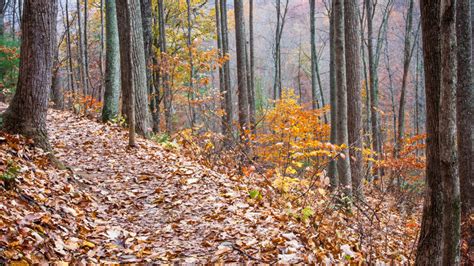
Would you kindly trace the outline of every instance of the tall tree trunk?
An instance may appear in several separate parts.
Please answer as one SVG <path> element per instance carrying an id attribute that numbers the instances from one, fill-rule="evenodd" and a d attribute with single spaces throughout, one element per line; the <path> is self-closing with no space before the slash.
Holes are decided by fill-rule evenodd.
<path id="1" fill-rule="evenodd" d="M 6 0 L 0 0 L 0 36 L 3 36 L 4 34 L 4 17 L 6 9 Z"/>
<path id="2" fill-rule="evenodd" d="M 187 45 L 189 60 L 189 87 L 190 91 L 188 93 L 188 103 L 190 114 L 190 127 L 193 128 L 196 121 L 196 114 L 194 106 L 195 95 L 194 82 L 194 67 L 192 47 L 192 26 L 191 21 L 192 23 L 191 16 L 191 0 L 186 0 L 187 6 Z"/>
<path id="3" fill-rule="evenodd" d="M 171 88 L 169 82 L 169 76 L 166 69 L 161 69 L 162 84 L 164 93 L 164 108 L 166 128 L 166 132 L 169 134 L 173 131 L 172 118 L 172 93 Z M 166 26 L 165 23 L 165 13 L 164 0 L 158 0 L 159 26 L 160 45 L 161 59 L 161 64 L 163 64 L 165 60 L 165 55 L 167 52 Z"/>
<path id="4" fill-rule="evenodd" d="M 365 5 L 367 13 L 367 30 L 368 46 L 369 82 L 366 86 L 369 86 L 370 96 L 371 115 L 372 137 L 372 143 L 373 149 L 377 154 L 377 158 L 379 161 L 382 157 L 382 149 L 379 120 L 378 105 L 377 73 L 376 62 L 374 53 L 373 40 L 373 6 L 372 0 L 365 0 Z M 380 178 L 382 173 L 379 167 L 378 175 Z"/>
<path id="5" fill-rule="evenodd" d="M 234 10 L 236 26 L 235 30 L 237 61 L 238 96 L 239 118 L 239 122 L 241 133 L 241 141 L 247 142 L 247 137 L 245 133 L 245 130 L 249 129 L 249 116 L 248 99 L 247 76 L 246 72 L 245 41 L 246 38 L 244 24 L 244 15 L 243 0 L 235 0 L 235 5 Z"/>
<path id="6" fill-rule="evenodd" d="M 219 52 L 219 58 L 223 58 L 224 56 L 223 51 L 221 23 L 220 4 L 221 0 L 217 0 L 215 1 L 216 19 L 216 30 L 217 44 Z M 225 110 L 226 101 L 225 100 L 225 94 L 226 92 L 225 87 L 225 83 L 224 78 L 223 69 L 222 65 L 219 65 L 218 69 L 219 75 L 219 90 L 222 98 L 221 101 L 221 110 Z M 225 115 L 221 117 L 221 128 L 222 134 L 226 137 L 228 137 L 227 133 L 226 135 L 228 125 L 226 124 L 226 120 Z"/>
<path id="7" fill-rule="evenodd" d="M 411 54 L 412 49 L 411 38 L 412 32 L 413 10 L 414 0 L 409 0 L 409 6 L 407 12 L 406 23 L 405 38 L 404 49 L 403 72 L 401 91 L 399 107 L 398 130 L 398 138 L 395 145 L 395 152 L 397 156 L 403 145 L 403 140 L 405 132 L 405 98 L 407 83 L 408 75 L 412 52 Z"/>
<path id="8" fill-rule="evenodd" d="M 155 91 L 152 72 L 153 58 L 153 46 L 152 23 L 152 4 L 151 0 L 140 0 L 142 20 L 143 32 L 145 55 L 146 67 L 147 85 L 148 95 L 150 99 L 150 105 L 149 107 L 152 114 L 152 118 L 157 118 L 156 114 L 153 113 L 156 112 L 155 105 L 155 101 L 153 96 Z M 159 124 L 155 124 L 160 120 L 153 119 L 153 128 L 155 129 L 159 127 Z"/>
<path id="9" fill-rule="evenodd" d="M 473 7 L 470 5 L 469 0 L 457 0 L 456 15 L 457 47 L 457 64 L 458 62 L 457 73 L 458 80 L 457 87 L 457 120 L 459 171 L 459 175 L 461 187 L 462 210 L 463 216 L 468 224 L 469 215 L 474 212 L 474 165 L 473 143 L 474 105 L 473 61 L 472 46 L 472 27 L 471 23 L 472 19 L 471 14 Z"/>
<path id="10" fill-rule="evenodd" d="M 254 67 L 255 63 L 254 38 L 254 22 L 253 24 L 254 16 L 254 7 L 253 0 L 249 0 L 249 67 L 248 71 L 249 81 L 248 80 L 249 86 L 249 106 L 250 124 L 252 131 L 254 135 L 257 133 L 256 128 L 256 117 L 255 94 L 255 72 Z"/>
<path id="11" fill-rule="evenodd" d="M 344 191 L 347 196 L 352 196 L 352 185 L 349 155 L 348 128 L 347 97 L 346 74 L 345 46 L 344 37 L 344 0 L 335 0 L 334 8 L 335 46 L 336 52 L 335 65 L 337 100 L 337 144 L 347 146 L 343 149 L 342 153 L 337 162 L 338 175 Z"/>
<path id="12" fill-rule="evenodd" d="M 223 125 L 225 127 L 224 134 L 226 137 L 226 145 L 230 144 L 232 138 L 233 124 L 233 113 L 232 90 L 230 76 L 230 64 L 229 60 L 226 60 L 223 65 L 224 85 L 225 91 L 224 95 L 225 103 L 225 115 L 224 117 L 225 121 Z M 222 52 L 224 56 L 229 56 L 229 46 L 228 33 L 227 10 L 227 0 L 220 0 L 219 6 L 220 10 L 221 31 L 222 41 Z"/>
<path id="13" fill-rule="evenodd" d="M 444 110 L 439 114 L 440 168 L 440 173 L 444 187 L 443 191 L 444 203 L 444 232 L 443 265 L 459 265 L 460 261 L 460 230 L 461 208 L 459 178 L 457 164 L 456 133 L 456 26 L 456 0 L 441 0 L 441 77 L 440 100 L 440 110 Z"/>
<path id="14" fill-rule="evenodd" d="M 440 155 L 439 135 L 440 89 L 441 81 L 440 77 L 441 67 L 440 26 L 439 27 L 440 15 L 440 0 L 421 0 L 420 3 L 421 14 L 425 77 L 426 109 L 426 130 L 427 134 L 426 157 L 426 185 L 422 221 L 417 250 L 416 265 L 442 265 L 443 227 L 443 189 L 439 153 Z"/>
<path id="15" fill-rule="evenodd" d="M 80 4 L 80 0 L 77 0 L 76 4 L 77 8 L 77 27 L 78 32 L 77 34 L 77 38 L 79 53 L 80 63 L 78 67 L 79 67 L 80 71 L 80 78 L 84 96 L 88 94 L 87 72 L 86 71 L 85 64 L 86 66 L 85 57 L 85 53 L 84 40 L 82 28 L 81 9 Z"/>
<path id="16" fill-rule="evenodd" d="M 76 82 L 74 74 L 73 66 L 72 49 L 70 29 L 69 11 L 68 4 L 69 1 L 65 1 L 65 11 L 66 23 L 67 43 L 68 63 L 69 69 L 68 73 L 70 82 L 69 87 L 70 85 L 70 90 L 72 93 L 72 97 L 74 97 L 76 90 L 75 88 Z"/>
<path id="17" fill-rule="evenodd" d="M 64 104 L 63 81 L 63 75 L 59 59 L 59 47 L 58 40 L 57 36 L 53 36 L 53 62 L 52 73 L 51 90 L 50 97 L 53 102 L 53 108 L 60 110 L 64 109 Z"/>
<path id="18" fill-rule="evenodd" d="M 4 128 L 7 132 L 22 134 L 33 139 L 37 145 L 47 150 L 52 150 L 48 140 L 46 122 L 49 91 L 51 86 L 53 60 L 53 53 L 55 44 L 56 28 L 56 23 L 58 4 L 58 0 L 51 0 L 49 1 L 26 1 L 25 4 L 24 16 L 22 20 L 22 41 L 21 45 L 19 77 L 15 95 L 3 117 L 4 124 Z"/>
<path id="19" fill-rule="evenodd" d="M 88 47 L 88 1 L 84 1 L 84 21 L 83 44 L 84 70 L 84 82 L 87 88 L 86 92 L 91 94 L 91 102 L 94 95 L 94 91 L 88 91 L 90 90 L 89 86 L 91 85 L 89 77 L 89 68 Z"/>
<path id="20" fill-rule="evenodd" d="M 315 10 L 315 4 L 316 6 L 315 0 L 310 0 L 310 24 L 311 46 L 311 77 L 312 99 L 312 109 L 316 109 L 318 104 L 315 104 L 318 102 L 317 97 L 317 88 L 319 84 L 319 92 L 321 99 L 321 104 L 323 108 L 325 106 L 325 102 L 320 79 L 318 65 L 318 61 L 316 47 L 316 33 Z M 324 122 L 327 123 L 327 117 L 324 113 Z"/>
<path id="21" fill-rule="evenodd" d="M 120 59 L 119 36 L 117 23 L 116 4 L 116 0 L 106 0 L 106 58 L 105 81 L 104 106 L 102 112 L 102 121 L 106 122 L 116 118 L 119 114 L 120 86 L 121 86 L 120 79 Z"/>
<path id="22" fill-rule="evenodd" d="M 336 59 L 335 42 L 335 37 L 334 8 L 334 0 L 333 2 L 330 17 L 330 81 L 330 122 L 331 126 L 330 133 L 330 142 L 333 144 L 337 144 L 337 99 L 336 82 L 335 63 Z M 339 179 L 337 173 L 337 165 L 336 160 L 330 160 L 328 168 L 328 175 L 330 179 L 331 187 L 332 189 L 336 189 L 339 184 Z"/>
<path id="23" fill-rule="evenodd" d="M 149 111 L 148 104 L 146 77 L 146 67 L 140 6 L 139 0 L 125 0 L 116 2 L 119 34 L 122 90 L 124 95 L 128 95 L 126 104 L 128 104 L 127 111 L 129 116 L 127 118 L 130 125 L 135 119 L 136 124 L 135 129 L 138 134 L 148 137 L 151 130 L 151 115 Z M 134 110 L 130 109 L 134 104 Z M 134 100 L 130 98 L 134 95 Z M 134 116 L 129 115 L 134 112 Z"/>
<path id="24" fill-rule="evenodd" d="M 362 152 L 363 148 L 362 117 L 362 104 L 360 62 L 360 50 L 358 45 L 345 45 L 346 64 L 347 104 L 347 112 L 349 117 L 347 121 L 348 133 L 348 141 L 350 148 L 350 164 L 352 184 L 353 190 L 358 194 L 362 194 L 363 162 Z M 356 44 L 360 43 L 359 34 L 360 27 L 358 17 L 358 4 L 356 0 L 344 0 L 345 32 L 345 44 Z"/>

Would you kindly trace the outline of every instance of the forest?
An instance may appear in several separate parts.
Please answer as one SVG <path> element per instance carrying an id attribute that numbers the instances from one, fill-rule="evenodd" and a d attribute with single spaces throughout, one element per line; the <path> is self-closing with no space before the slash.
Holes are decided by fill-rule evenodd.
<path id="1" fill-rule="evenodd" d="M 0 265 L 173 264 L 233 264 L 386 265 L 474 265 L 474 123 L 473 42 L 474 0 L 0 0 Z"/>

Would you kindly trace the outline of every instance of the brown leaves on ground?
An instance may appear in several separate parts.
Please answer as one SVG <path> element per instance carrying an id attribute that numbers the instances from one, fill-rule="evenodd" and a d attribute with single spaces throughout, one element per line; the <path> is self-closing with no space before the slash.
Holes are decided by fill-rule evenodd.
<path id="1" fill-rule="evenodd" d="M 382 203 L 374 198 L 367 198 L 368 205 L 358 207 L 350 216 L 335 210 L 328 211 L 330 200 L 323 190 L 317 190 L 319 202 L 311 202 L 312 210 L 303 210 L 305 221 L 293 214 L 262 177 L 251 174 L 243 177 L 219 174 L 176 152 L 170 152 L 150 140 L 138 139 L 138 148 L 128 148 L 126 131 L 118 127 L 101 124 L 63 112 L 51 111 L 49 116 L 50 138 L 58 158 L 68 166 L 69 170 L 59 170 L 50 165 L 46 154 L 24 139 L 5 134 L 0 136 L 0 170 L 5 174 L 11 169 L 15 184 L 9 191 L 0 185 L 0 263 L 16 261 L 31 263 L 54 261 L 101 263 L 112 262 L 132 263 L 137 262 L 173 262 L 188 263 L 253 261 L 260 263 L 276 263 L 355 262 L 370 259 L 386 261 L 407 261 L 419 226 L 415 221 L 402 220 L 388 203 Z"/>

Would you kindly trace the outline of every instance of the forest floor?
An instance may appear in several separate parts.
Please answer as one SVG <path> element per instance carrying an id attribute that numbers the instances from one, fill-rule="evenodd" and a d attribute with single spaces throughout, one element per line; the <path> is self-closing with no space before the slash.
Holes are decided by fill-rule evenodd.
<path id="1" fill-rule="evenodd" d="M 261 263 L 304 263 L 366 260 L 369 253 L 388 262 L 393 261 L 407 262 L 413 259 L 414 242 L 419 226 L 417 213 L 402 217 L 393 207 L 387 195 L 380 195 L 380 199 L 368 198 L 368 207 L 359 207 L 349 217 L 338 212 L 328 212 L 320 208 L 317 228 L 292 217 L 285 209 L 273 203 L 270 188 L 262 200 L 251 200 L 248 193 L 259 183 L 258 177 L 220 174 L 203 166 L 175 150 L 167 150 L 153 141 L 139 138 L 137 148 L 128 148 L 127 131 L 118 126 L 101 124 L 67 112 L 49 111 L 48 122 L 50 140 L 54 148 L 56 157 L 67 166 L 68 170 L 60 170 L 50 164 L 46 153 L 33 147 L 29 141 L 19 137 L 0 133 L 0 168 L 3 179 L 14 176 L 16 184 L 8 190 L 0 186 L 0 262 L 21 261 L 31 263 L 50 261 L 85 262 L 118 262 L 125 263 L 148 262 L 171 262 L 190 263 L 251 261 Z"/>

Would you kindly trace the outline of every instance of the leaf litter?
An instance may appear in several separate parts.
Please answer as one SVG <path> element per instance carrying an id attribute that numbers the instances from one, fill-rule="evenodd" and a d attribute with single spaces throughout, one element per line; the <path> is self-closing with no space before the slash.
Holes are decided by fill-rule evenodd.
<path id="1" fill-rule="evenodd" d="M 49 163 L 48 155 L 24 138 L 0 133 L 0 170 L 5 173 L 13 163 L 20 167 L 13 189 L 8 190 L 0 185 L 0 263 L 16 262 L 31 263 L 51 262 L 86 263 L 210 263 L 252 261 L 256 263 L 326 263 L 367 261 L 371 253 L 376 258 L 387 258 L 386 262 L 395 261 L 406 262 L 409 258 L 419 226 L 416 219 L 410 221 L 414 226 L 405 227 L 400 218 L 386 219 L 378 226 L 385 227 L 386 233 L 373 237 L 367 229 L 356 222 L 352 223 L 340 212 L 324 213 L 324 199 L 313 204 L 315 211 L 306 212 L 316 220 L 321 217 L 316 227 L 289 215 L 288 209 L 272 198 L 273 188 L 264 185 L 265 178 L 228 175 L 215 172 L 177 151 L 169 151 L 152 141 L 138 138 L 138 148 L 127 147 L 127 132 L 118 126 L 104 125 L 66 112 L 50 111 L 48 119 L 50 139 L 58 159 L 69 167 L 61 171 Z M 373 251 L 360 244 L 361 234 L 370 235 L 371 246 L 380 247 Z M 393 216 L 390 204 L 381 204 L 378 210 Z M 257 185 L 264 198 L 248 197 Z M 324 190 L 318 189 L 320 197 L 327 198 Z"/>

